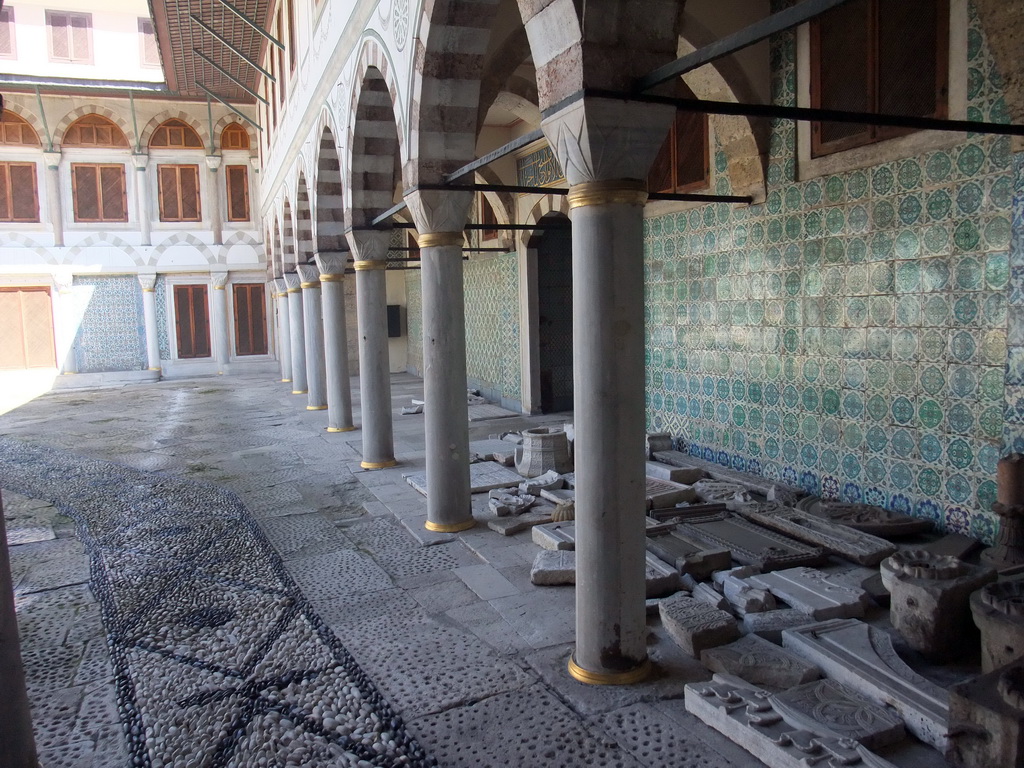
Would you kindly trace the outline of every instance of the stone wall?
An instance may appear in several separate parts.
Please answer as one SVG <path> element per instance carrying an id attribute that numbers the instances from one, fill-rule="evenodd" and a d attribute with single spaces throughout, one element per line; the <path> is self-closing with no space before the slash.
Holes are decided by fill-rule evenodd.
<path id="1" fill-rule="evenodd" d="M 994 539 L 995 464 L 1003 448 L 1006 383 L 1008 304 L 1020 304 L 1020 287 L 1010 290 L 1011 205 L 1014 194 L 1013 159 L 1007 137 L 971 137 L 956 146 L 840 174 L 796 182 L 796 132 L 793 122 L 772 123 L 766 203 L 752 206 L 709 205 L 645 221 L 648 427 L 681 436 L 694 454 L 796 484 L 825 497 L 869 502 L 932 519 L 942 528 Z M 972 8 L 968 40 L 968 117 L 1001 122 L 1007 116 L 996 73 Z M 780 35 L 773 46 L 773 98 L 780 104 L 796 104 L 795 35 Z M 1013 386 L 1024 384 L 1024 334 L 1013 333 Z M 714 157 L 714 192 L 729 193 L 726 157 L 719 150 Z"/>
<path id="2" fill-rule="evenodd" d="M 75 340 L 74 349 L 79 373 L 144 370 L 147 366 L 141 287 L 135 276 L 94 277 L 74 276 L 73 288 L 75 300 L 83 305 L 82 321 Z"/>

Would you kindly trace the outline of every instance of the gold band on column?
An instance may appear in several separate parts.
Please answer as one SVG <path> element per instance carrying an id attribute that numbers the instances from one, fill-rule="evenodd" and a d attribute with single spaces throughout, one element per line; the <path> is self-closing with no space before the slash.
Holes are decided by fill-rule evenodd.
<path id="1" fill-rule="evenodd" d="M 316 411 L 325 410 L 329 407 L 325 405 L 319 406 L 313 406 L 307 405 L 305 410 L 312 411 Z"/>
<path id="2" fill-rule="evenodd" d="M 322 274 L 319 278 L 321 282 L 342 282 L 344 279 L 344 274 Z"/>
<path id="3" fill-rule="evenodd" d="M 142 288 L 142 292 L 147 293 L 155 293 L 155 288 Z M 58 292 L 61 294 L 70 293 L 70 291 L 66 291 L 62 290 Z"/>
<path id="4" fill-rule="evenodd" d="M 292 379 L 288 378 L 285 378 L 281 379 L 282 384 L 283 383 L 291 383 L 292 381 Z"/>
<path id="5" fill-rule="evenodd" d="M 158 372 L 162 370 L 160 367 L 150 367 L 146 370 L 151 371 L 153 371 Z"/>
<path id="6" fill-rule="evenodd" d="M 378 270 L 382 270 L 386 269 L 387 264 L 385 260 L 362 260 L 353 262 L 353 268 L 357 271 Z"/>
<path id="7" fill-rule="evenodd" d="M 304 282 L 300 283 L 300 289 L 314 289 L 312 288 L 320 289 L 320 282 L 318 281 L 314 282 L 310 281 L 311 282 Z"/>
<path id="8" fill-rule="evenodd" d="M 293 390 L 291 394 L 296 395 L 308 394 L 308 390 Z"/>
<path id="9" fill-rule="evenodd" d="M 644 205 L 648 197 L 646 182 L 639 180 L 624 179 L 580 183 L 569 188 L 568 201 L 570 208 L 614 204 Z"/>
<path id="10" fill-rule="evenodd" d="M 568 665 L 568 672 L 573 678 L 582 683 L 594 685 L 627 685 L 634 684 L 643 680 L 650 674 L 651 668 L 650 660 L 646 659 L 638 666 L 633 669 L 622 672 L 608 673 L 599 673 L 590 671 L 581 667 L 575 662 L 574 654 L 570 654 Z"/>
<path id="11" fill-rule="evenodd" d="M 225 286 L 221 285 L 214 285 L 213 288 L 215 290 L 225 290 Z"/>
<path id="12" fill-rule="evenodd" d="M 302 292 L 300 287 L 297 287 L 293 288 L 289 288 L 286 293 L 298 293 Z"/>
<path id="13" fill-rule="evenodd" d="M 350 426 L 346 427 L 327 427 L 326 431 L 330 433 L 335 433 L 348 432 L 356 430 L 356 426 Z"/>
<path id="14" fill-rule="evenodd" d="M 469 529 L 475 526 L 476 520 L 472 518 L 468 520 L 460 523 L 450 524 L 435 523 L 429 520 L 425 521 L 425 528 L 430 531 L 444 533 L 454 533 Z"/>
<path id="15" fill-rule="evenodd" d="M 420 249 L 424 248 L 454 246 L 462 247 L 464 240 L 463 232 L 438 232 L 422 234 L 417 239 Z"/>
<path id="16" fill-rule="evenodd" d="M 366 469 L 380 469 L 393 467 L 399 465 L 396 459 L 392 459 L 382 462 L 372 462 L 362 461 L 360 464 L 361 468 Z"/>

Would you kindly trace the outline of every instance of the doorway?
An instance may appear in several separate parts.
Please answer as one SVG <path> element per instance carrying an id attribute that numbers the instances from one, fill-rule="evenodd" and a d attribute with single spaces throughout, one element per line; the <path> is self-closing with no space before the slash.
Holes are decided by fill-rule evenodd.
<path id="1" fill-rule="evenodd" d="M 530 247 L 536 249 L 537 269 L 537 296 L 538 362 L 541 412 L 546 413 L 571 411 L 573 407 L 572 240 L 568 217 L 561 213 L 545 216 L 540 223 L 547 226 L 531 239 Z"/>
<path id="2" fill-rule="evenodd" d="M 0 288 L 0 318 L 4 319 L 0 327 L 0 369 L 55 368 L 53 315 L 49 289 L 45 287 L 17 287 L 13 288 Z"/>

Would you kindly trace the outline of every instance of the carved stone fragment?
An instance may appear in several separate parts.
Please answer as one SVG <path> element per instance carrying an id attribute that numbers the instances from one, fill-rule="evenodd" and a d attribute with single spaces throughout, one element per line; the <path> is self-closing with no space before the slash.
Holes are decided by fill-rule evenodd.
<path id="1" fill-rule="evenodd" d="M 515 465 L 518 472 L 525 477 L 532 478 L 541 475 L 550 470 L 554 470 L 558 473 L 565 473 L 572 470 L 572 463 L 569 453 L 568 438 L 563 430 L 550 427 L 538 427 L 522 431 L 523 443 L 516 451 Z"/>
<path id="2" fill-rule="evenodd" d="M 739 634 L 735 620 L 730 614 L 688 596 L 683 593 L 679 593 L 662 601 L 659 610 L 662 622 L 671 637 L 684 651 L 696 658 L 703 650 L 730 642 L 738 638 Z"/>
<path id="3" fill-rule="evenodd" d="M 499 517 L 503 517 L 522 514 L 538 501 L 535 496 L 516 492 L 509 492 L 502 489 L 496 489 L 489 492 L 488 502 L 490 510 Z"/>
<path id="4" fill-rule="evenodd" d="M 784 630 L 806 625 L 812 621 L 808 615 L 795 609 L 790 608 L 756 613 L 750 613 L 742 618 L 742 628 L 745 634 L 754 634 L 776 643 L 781 643 L 782 634 Z"/>
<path id="5" fill-rule="evenodd" d="M 808 513 L 876 536 L 887 537 L 897 537 L 926 532 L 932 529 L 932 521 L 893 512 L 874 505 L 821 500 L 814 496 L 799 500 L 796 507 Z"/>
<path id="6" fill-rule="evenodd" d="M 712 503 L 724 503 L 731 508 L 736 504 L 748 503 L 753 500 L 748 491 L 742 486 L 736 483 L 716 480 L 701 480 L 694 483 L 693 488 L 697 495 L 702 501 Z"/>
<path id="7" fill-rule="evenodd" d="M 775 504 L 759 505 L 757 510 L 741 509 L 741 514 L 756 523 L 781 532 L 799 540 L 823 547 L 832 553 L 862 565 L 875 565 L 896 551 L 896 547 L 887 541 L 867 533 L 829 522 L 796 509 Z"/>
<path id="8" fill-rule="evenodd" d="M 771 573 L 752 576 L 746 580 L 751 585 L 768 591 L 794 608 L 816 619 L 845 618 L 864 615 L 868 595 L 862 590 L 838 585 L 828 581 L 822 571 L 810 568 L 792 568 Z"/>
<path id="9" fill-rule="evenodd" d="M 647 537 L 647 550 L 677 568 L 680 573 L 687 573 L 699 581 L 709 578 L 714 571 L 728 568 L 731 564 L 731 553 L 725 549 L 706 549 L 684 538 L 675 531 L 671 531 L 665 534 Z"/>
<path id="10" fill-rule="evenodd" d="M 691 591 L 691 596 L 695 599 L 700 600 L 720 610 L 727 611 L 729 606 L 729 601 L 722 594 L 709 584 L 705 583 L 699 583 Z"/>
<path id="11" fill-rule="evenodd" d="M 992 509 L 1001 518 L 995 545 L 983 551 L 980 558 L 981 562 L 1002 572 L 1024 565 L 1024 455 L 1015 453 L 1000 459 L 997 465 L 997 500 Z"/>
<path id="12" fill-rule="evenodd" d="M 948 761 L 959 768 L 995 767 L 1004 768 L 1024 768 L 1024 660 L 1019 660 L 951 688 L 949 705 L 950 748 L 946 755 Z"/>
<path id="13" fill-rule="evenodd" d="M 531 533 L 534 544 L 548 550 L 575 550 L 575 522 L 552 522 L 534 527 Z"/>
<path id="14" fill-rule="evenodd" d="M 700 661 L 708 670 L 737 676 L 750 683 L 778 688 L 788 688 L 818 679 L 822 676 L 817 667 L 787 652 L 778 646 L 755 635 L 747 635 L 732 643 L 701 652 Z"/>
<path id="15" fill-rule="evenodd" d="M 552 470 L 519 484 L 519 488 L 521 492 L 529 494 L 537 495 L 546 490 L 555 490 L 562 489 L 565 484 L 564 478 L 558 473 Z"/>
<path id="16" fill-rule="evenodd" d="M 573 585 L 576 581 L 576 560 L 574 551 L 545 551 L 537 554 L 532 567 L 530 577 L 533 584 L 538 586 L 565 585 Z"/>
<path id="17" fill-rule="evenodd" d="M 740 471 L 677 451 L 663 451 L 651 455 L 654 460 L 680 467 L 700 469 L 713 479 L 737 484 L 765 499 L 775 500 L 791 505 L 807 494 L 800 488 L 766 478 L 762 476 Z"/>
<path id="18" fill-rule="evenodd" d="M 696 500 L 697 495 L 694 489 L 690 486 L 665 480 L 646 477 L 646 487 L 647 509 L 671 507 L 677 504 Z"/>
<path id="19" fill-rule="evenodd" d="M 675 467 L 675 466 L 649 460 L 646 464 L 646 476 L 650 477 L 689 485 L 703 478 L 704 474 L 703 470 L 696 468 Z"/>
<path id="20" fill-rule="evenodd" d="M 974 621 L 981 633 L 982 671 L 986 673 L 1010 663 L 1024 656 L 1024 579 L 1017 578 L 991 583 L 974 592 L 970 598 L 970 606 Z"/>
<path id="21" fill-rule="evenodd" d="M 514 462 L 515 446 L 507 441 L 496 439 L 489 439 L 470 442 L 469 447 L 470 452 L 485 461 L 493 461 L 506 467 L 512 466 Z"/>
<path id="22" fill-rule="evenodd" d="M 944 752 L 947 747 L 948 693 L 915 672 L 900 659 L 887 633 L 854 619 L 838 619 L 783 631 L 783 644 L 786 649 L 821 668 L 826 675 L 854 689 L 878 704 L 894 707 L 903 719 L 908 729 L 921 740 Z"/>
<path id="23" fill-rule="evenodd" d="M 717 548 L 730 550 L 734 560 L 743 564 L 756 565 L 763 570 L 769 570 L 806 565 L 821 565 L 828 557 L 824 549 L 803 544 L 737 516 L 726 513 L 695 519 L 688 519 L 678 525 L 679 533 L 686 538 L 710 549 Z"/>
<path id="24" fill-rule="evenodd" d="M 654 433 L 647 433 L 646 440 L 646 449 L 645 456 L 649 458 L 654 452 L 668 450 L 672 450 L 672 436 L 668 433 L 660 432 Z"/>
<path id="25" fill-rule="evenodd" d="M 997 578 L 993 569 L 967 564 L 954 558 L 936 556 L 923 550 L 908 550 L 899 552 L 882 562 L 881 572 L 891 595 L 890 616 L 893 627 L 900 633 L 910 646 L 932 660 L 942 662 L 960 657 L 977 644 L 978 636 L 969 613 L 969 597 L 972 592 Z"/>
<path id="26" fill-rule="evenodd" d="M 550 523 L 553 507 L 546 505 L 533 507 L 530 511 L 513 516 L 496 518 L 488 521 L 488 528 L 507 537 L 539 525 Z"/>
<path id="27" fill-rule="evenodd" d="M 851 689 L 833 680 L 827 679 L 804 684 L 772 696 L 771 700 L 775 708 L 790 723 L 809 730 L 818 724 L 839 735 L 854 739 L 870 749 L 876 749 L 896 743 L 906 738 L 903 721 L 891 710 L 877 705 Z"/>

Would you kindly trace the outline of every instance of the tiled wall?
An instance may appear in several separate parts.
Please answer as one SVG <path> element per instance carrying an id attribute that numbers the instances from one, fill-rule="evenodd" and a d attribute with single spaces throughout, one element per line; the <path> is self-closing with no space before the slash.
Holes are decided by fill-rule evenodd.
<path id="1" fill-rule="evenodd" d="M 420 276 L 419 270 L 411 269 L 406 271 L 407 329 L 408 344 L 407 357 L 407 367 L 410 372 L 422 376 L 423 372 L 422 308 L 422 296 Z"/>
<path id="2" fill-rule="evenodd" d="M 779 120 L 772 127 L 766 204 L 750 206 L 711 205 L 645 221 L 648 427 L 683 437 L 693 453 L 794 483 L 827 497 L 870 502 L 935 520 L 939 526 L 991 541 L 994 535 L 995 464 L 1003 447 L 1008 304 L 1024 304 L 1020 289 L 1010 292 L 1010 209 L 1015 190 L 1009 139 L 974 136 L 951 150 L 935 151 L 866 169 L 795 183 L 795 127 Z M 973 119 L 1006 120 L 998 79 L 975 18 L 969 33 L 969 116 Z M 772 46 L 773 92 L 776 103 L 795 104 L 795 43 L 786 34 Z M 1012 361 L 1022 361 L 1013 386 L 1024 385 L 1024 334 L 1011 336 Z M 715 153 L 716 192 L 729 193 L 726 157 Z M 1024 267 L 1014 267 L 1014 285 L 1020 285 Z"/>
<path id="3" fill-rule="evenodd" d="M 135 276 L 99 277 L 75 276 L 74 281 L 75 294 L 82 297 L 85 309 L 81 325 L 74 344 L 79 373 L 87 373 L 109 371 L 132 371 L 146 369 L 146 359 L 141 285 Z"/>
<path id="4" fill-rule="evenodd" d="M 168 333 L 168 319 L 166 282 L 164 276 L 160 275 L 156 279 L 154 290 L 159 353 L 161 360 L 169 360 L 171 357 Z"/>

